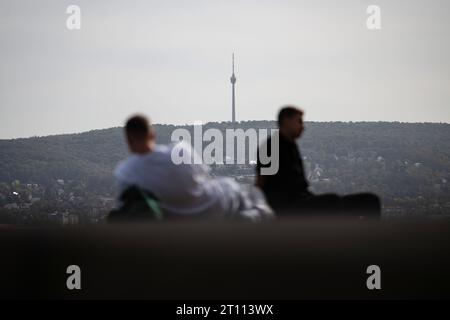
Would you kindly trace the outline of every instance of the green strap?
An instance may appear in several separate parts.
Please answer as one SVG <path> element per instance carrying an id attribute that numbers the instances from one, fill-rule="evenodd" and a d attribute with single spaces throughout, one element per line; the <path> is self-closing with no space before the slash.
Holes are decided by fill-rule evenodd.
<path id="1" fill-rule="evenodd" d="M 148 196 L 141 188 L 138 188 L 141 195 L 145 200 L 147 205 L 151 209 L 154 214 L 154 215 L 157 220 L 162 220 L 163 216 L 162 210 L 160 208 L 158 204 L 153 198 L 149 197 Z"/>

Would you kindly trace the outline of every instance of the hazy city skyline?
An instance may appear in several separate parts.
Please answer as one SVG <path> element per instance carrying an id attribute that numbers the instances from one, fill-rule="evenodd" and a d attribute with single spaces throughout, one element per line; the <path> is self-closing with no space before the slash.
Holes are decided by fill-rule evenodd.
<path id="1" fill-rule="evenodd" d="M 120 126 L 131 113 L 141 112 L 149 115 L 155 123 L 191 124 L 197 121 L 231 121 L 231 56 L 234 51 L 236 58 L 236 120 L 274 120 L 279 107 L 285 104 L 295 104 L 306 110 L 305 121 L 365 121 L 450 122 L 450 18 L 450 3 L 444 0 L 384 1 L 347 0 L 340 2 L 328 0 L 314 1 L 106 1 L 46 1 L 0 0 L 0 139 L 78 132 Z M 66 8 L 73 3 L 81 8 L 81 30 L 68 30 Z M 366 8 L 373 3 L 381 8 L 381 30 L 368 30 Z"/>

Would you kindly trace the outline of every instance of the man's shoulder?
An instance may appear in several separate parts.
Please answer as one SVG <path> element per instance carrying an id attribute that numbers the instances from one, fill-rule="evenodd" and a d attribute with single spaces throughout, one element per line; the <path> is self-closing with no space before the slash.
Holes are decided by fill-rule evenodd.
<path id="1" fill-rule="evenodd" d="M 117 179 L 122 180 L 123 176 L 124 178 L 125 173 L 131 165 L 131 164 L 133 161 L 133 155 L 132 155 L 127 158 L 123 160 L 118 163 L 114 170 L 114 175 Z"/>
<path id="2" fill-rule="evenodd" d="M 132 154 L 127 158 L 119 162 L 114 171 L 114 175 L 118 178 L 122 177 L 135 167 L 145 165 L 148 163 L 165 161 L 169 161 L 172 151 L 176 146 L 178 144 L 172 143 L 165 145 L 156 145 L 154 150 L 148 154 L 142 155 L 138 155 Z"/>

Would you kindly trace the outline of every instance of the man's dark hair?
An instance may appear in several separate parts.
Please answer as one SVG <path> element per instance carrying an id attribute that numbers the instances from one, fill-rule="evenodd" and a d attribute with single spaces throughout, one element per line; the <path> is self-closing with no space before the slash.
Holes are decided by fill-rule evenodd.
<path id="1" fill-rule="evenodd" d="M 281 125 L 284 119 L 289 118 L 291 118 L 298 114 L 302 116 L 303 115 L 303 111 L 293 106 L 283 106 L 279 112 L 278 117 L 278 126 L 282 126 Z"/>
<path id="2" fill-rule="evenodd" d="M 128 137 L 131 137 L 139 139 L 147 137 L 150 131 L 150 123 L 148 119 L 144 116 L 142 115 L 135 115 L 128 119 L 126 123 L 125 130 Z"/>

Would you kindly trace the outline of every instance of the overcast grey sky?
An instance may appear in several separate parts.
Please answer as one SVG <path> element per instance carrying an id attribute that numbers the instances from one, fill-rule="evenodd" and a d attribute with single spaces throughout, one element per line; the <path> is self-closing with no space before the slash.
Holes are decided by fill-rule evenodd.
<path id="1" fill-rule="evenodd" d="M 137 1 L 99 0 L 43 1 L 0 0 L 0 139 L 77 132 L 123 125 L 125 118 L 133 112 L 143 112 L 151 116 L 154 122 L 179 124 L 231 120 L 231 53 L 236 52 L 236 100 L 238 120 L 274 119 L 279 106 L 289 102 L 305 108 L 307 121 L 361 121 L 450 122 L 450 2 L 446 0 L 370 1 L 363 0 L 257 1 L 189 1 Z M 66 9 L 71 3 L 81 7 L 81 30 L 67 30 L 66 25 Z M 381 30 L 366 29 L 366 8 L 372 3 L 381 7 Z"/>

